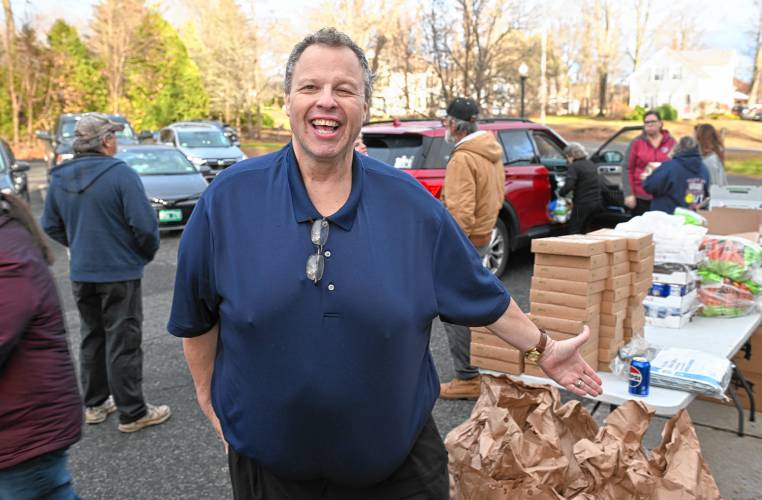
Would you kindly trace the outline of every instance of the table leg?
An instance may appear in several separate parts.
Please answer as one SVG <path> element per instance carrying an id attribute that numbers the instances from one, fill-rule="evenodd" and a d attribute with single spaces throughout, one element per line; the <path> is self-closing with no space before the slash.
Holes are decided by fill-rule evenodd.
<path id="1" fill-rule="evenodd" d="M 745 378 L 742 372 L 738 367 L 734 367 L 734 377 L 743 388 L 747 394 L 750 404 L 750 415 L 749 417 L 751 422 L 755 422 L 755 403 L 754 394 L 752 390 L 751 385 Z"/>
<path id="2" fill-rule="evenodd" d="M 735 392 L 735 386 L 731 383 L 728 387 L 727 393 L 730 397 L 734 404 L 737 410 L 738 414 L 738 428 L 737 435 L 743 437 L 744 435 L 744 419 L 743 408 L 742 408 Z"/>

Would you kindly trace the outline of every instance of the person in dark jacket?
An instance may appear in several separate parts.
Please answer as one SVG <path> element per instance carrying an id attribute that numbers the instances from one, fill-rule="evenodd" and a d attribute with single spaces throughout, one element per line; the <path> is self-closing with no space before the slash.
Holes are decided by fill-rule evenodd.
<path id="1" fill-rule="evenodd" d="M 571 143 L 563 150 L 569 164 L 564 186 L 559 191 L 559 196 L 566 196 L 569 192 L 573 192 L 573 205 L 571 218 L 569 224 L 569 230 L 571 234 L 579 234 L 585 232 L 592 217 L 601 211 L 602 201 L 597 166 L 589 159 L 586 151 L 580 143 Z"/>
<path id="2" fill-rule="evenodd" d="M 677 206 L 694 210 L 699 207 L 709 195 L 710 175 L 702 160 L 696 140 L 687 136 L 680 139 L 673 152 L 673 158 L 665 162 L 646 178 L 643 184 L 645 190 L 653 196 L 651 210 L 657 210 L 672 214 Z"/>
<path id="3" fill-rule="evenodd" d="M 10 194 L 0 194 L 0 500 L 41 498 L 52 499 L 76 499 L 67 465 L 67 449 L 80 439 L 82 422 L 82 401 L 78 390 L 75 372 L 68 346 L 61 307 L 53 278 L 48 268 L 54 258 L 45 242 L 43 234 L 25 203 Z"/>
<path id="4" fill-rule="evenodd" d="M 138 174 L 122 161 L 113 157 L 116 150 L 116 132 L 123 129 L 124 125 L 113 121 L 106 115 L 89 112 L 77 122 L 73 147 L 76 157 L 51 170 L 51 181 L 45 202 L 42 224 L 46 234 L 70 249 L 70 276 L 81 319 L 81 375 L 84 395 L 86 424 L 102 423 L 110 413 L 119 410 L 120 432 L 131 432 L 166 421 L 170 416 L 170 407 L 146 404 L 142 390 L 142 314 L 141 281 L 145 264 L 152 260 L 159 246 L 158 224 Z"/>

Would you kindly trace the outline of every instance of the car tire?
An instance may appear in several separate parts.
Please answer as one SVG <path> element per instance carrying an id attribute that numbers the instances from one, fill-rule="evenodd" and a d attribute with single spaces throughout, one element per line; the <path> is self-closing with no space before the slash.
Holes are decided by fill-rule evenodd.
<path id="1" fill-rule="evenodd" d="M 485 267 L 498 277 L 502 276 L 506 270 L 510 254 L 510 233 L 504 222 L 499 218 L 494 229 L 493 227 L 492 235 L 487 253 L 482 260 Z"/>

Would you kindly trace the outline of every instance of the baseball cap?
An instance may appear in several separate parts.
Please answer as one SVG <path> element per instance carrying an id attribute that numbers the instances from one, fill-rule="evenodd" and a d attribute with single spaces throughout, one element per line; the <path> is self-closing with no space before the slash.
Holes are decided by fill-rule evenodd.
<path id="1" fill-rule="evenodd" d="M 114 132 L 123 130 L 125 125 L 111 119 L 108 115 L 101 113 L 86 113 L 78 120 L 75 129 L 75 134 L 78 139 L 87 140 L 102 136 L 109 132 Z"/>
<path id="2" fill-rule="evenodd" d="M 473 99 L 468 98 L 456 97 L 448 106 L 446 112 L 448 116 L 468 122 L 475 121 L 479 113 L 479 109 L 476 103 Z"/>

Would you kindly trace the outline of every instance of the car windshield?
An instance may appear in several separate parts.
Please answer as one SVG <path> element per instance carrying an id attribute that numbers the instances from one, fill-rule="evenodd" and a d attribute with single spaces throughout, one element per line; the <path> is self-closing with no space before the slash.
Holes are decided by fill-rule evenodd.
<path id="1" fill-rule="evenodd" d="M 74 118 L 70 118 L 62 121 L 60 128 L 60 134 L 61 138 L 66 139 L 74 138 L 75 134 L 75 129 L 78 119 Z M 129 123 L 121 120 L 114 120 L 125 125 L 125 128 L 121 131 L 115 132 L 118 139 L 135 139 L 135 134 Z"/>
<path id="2" fill-rule="evenodd" d="M 158 150 L 154 151 L 146 150 L 125 150 L 117 153 L 116 157 L 123 160 L 141 176 L 154 175 L 176 175 L 191 174 L 198 173 L 196 169 L 186 158 L 183 154 L 175 150 Z"/>
<path id="3" fill-rule="evenodd" d="M 181 147 L 194 148 L 227 147 L 231 145 L 229 141 L 220 130 L 198 130 L 196 131 L 179 131 L 178 134 L 179 144 Z"/>

